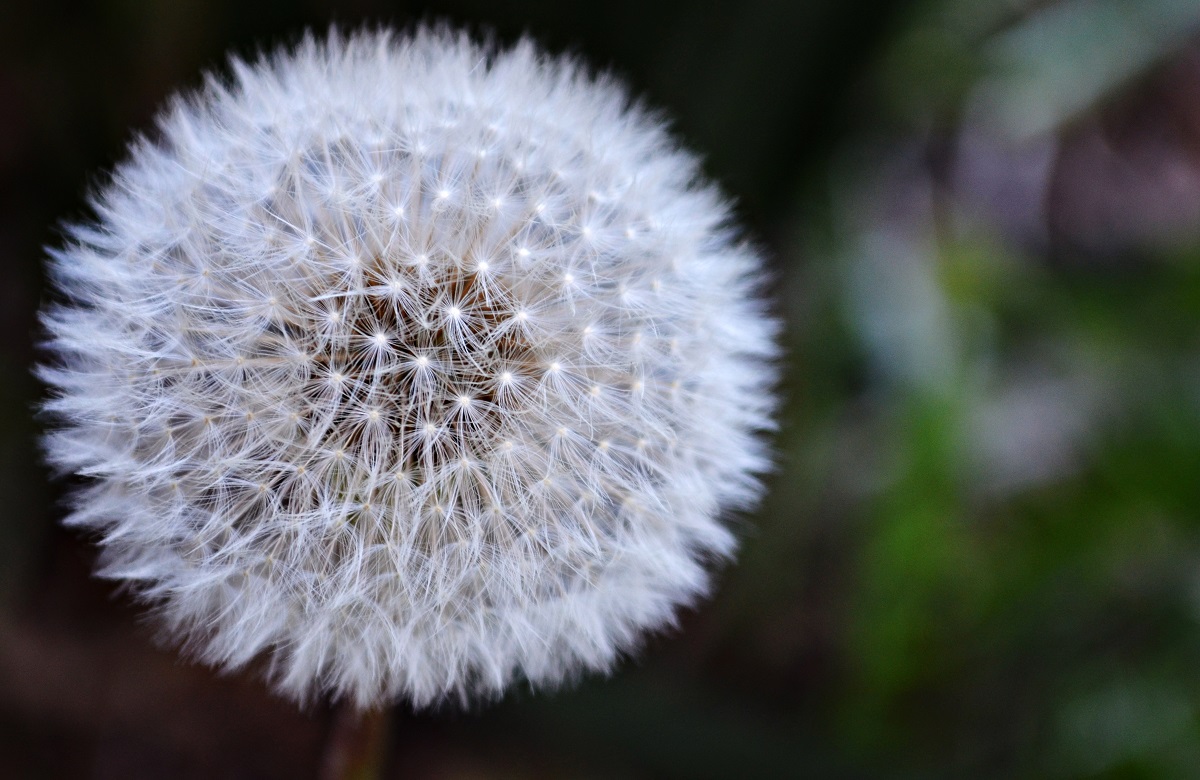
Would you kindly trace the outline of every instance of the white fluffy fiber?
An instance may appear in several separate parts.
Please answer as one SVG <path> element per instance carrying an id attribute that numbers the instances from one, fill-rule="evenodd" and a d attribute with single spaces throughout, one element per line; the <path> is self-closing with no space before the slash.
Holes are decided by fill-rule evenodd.
<path id="1" fill-rule="evenodd" d="M 769 426 L 774 325 L 755 296 L 760 258 L 730 237 L 727 207 L 654 118 L 631 106 L 621 88 L 524 43 L 499 53 L 444 31 L 397 38 L 384 32 L 311 40 L 253 63 L 232 62 L 232 78 L 172 103 L 154 139 L 138 141 L 93 202 L 97 220 L 70 229 L 67 246 L 51 255 L 60 300 L 43 314 L 54 359 L 40 371 L 53 389 L 48 452 L 58 468 L 88 477 L 67 522 L 97 532 L 103 546 L 102 575 L 126 581 L 156 607 L 169 634 L 209 662 L 232 669 L 265 655 L 276 688 L 297 700 L 328 693 L 367 707 L 405 698 L 415 704 L 499 694 L 514 678 L 548 686 L 582 669 L 603 669 L 707 588 L 706 563 L 730 553 L 735 542 L 718 515 L 755 500 L 766 458 L 758 433 Z"/>

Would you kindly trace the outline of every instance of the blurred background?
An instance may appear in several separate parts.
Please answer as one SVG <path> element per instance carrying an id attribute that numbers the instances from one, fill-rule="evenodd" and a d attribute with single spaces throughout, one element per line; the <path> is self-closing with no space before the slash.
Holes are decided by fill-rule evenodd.
<path id="1" fill-rule="evenodd" d="M 674 129 L 738 203 L 739 216 L 770 258 L 787 347 L 778 468 L 760 512 L 735 520 L 743 543 L 738 562 L 718 573 L 715 594 L 613 674 L 552 695 L 516 690 L 500 703 L 465 713 L 396 711 L 384 773 L 388 777 L 1190 778 L 1200 776 L 1200 3 L 1195 0 L 805 0 L 541 2 L 274 2 L 114 0 L 84 4 L 45 0 L 7 5 L 0 29 L 0 571 L 0 775 L 7 777 L 314 777 L 333 718 L 326 707 L 303 712 L 270 696 L 254 676 L 221 677 L 157 648 L 136 607 L 111 584 L 90 578 L 92 541 L 58 528 L 66 485 L 49 481 L 37 450 L 36 311 L 45 296 L 41 247 L 58 242 L 60 221 L 86 217 L 85 194 L 174 89 L 195 87 L 226 55 L 294 40 L 306 27 L 446 20 L 511 41 L 527 31 L 553 51 L 570 51 L 629 80 L 639 94 L 674 118 Z"/>

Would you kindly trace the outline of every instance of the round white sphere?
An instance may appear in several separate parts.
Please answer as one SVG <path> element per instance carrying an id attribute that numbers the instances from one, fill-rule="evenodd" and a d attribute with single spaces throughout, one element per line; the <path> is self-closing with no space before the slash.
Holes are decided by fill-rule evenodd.
<path id="1" fill-rule="evenodd" d="M 152 139 L 139 140 L 93 200 L 96 221 L 73 227 L 51 264 L 60 299 L 43 313 L 54 359 L 42 368 L 57 426 L 46 438 L 52 462 L 87 478 L 67 522 L 99 532 L 103 575 L 126 581 L 159 612 L 167 632 L 208 662 L 232 669 L 264 656 L 275 688 L 301 701 L 322 692 L 368 707 L 404 698 L 416 704 L 497 694 L 517 678 L 545 686 L 583 669 L 603 669 L 707 588 L 707 565 L 735 546 L 721 512 L 753 502 L 767 458 L 759 433 L 770 425 L 774 325 L 757 294 L 760 258 L 732 237 L 727 206 L 653 116 L 631 105 L 620 87 L 524 44 L 499 52 L 442 31 L 397 39 L 383 32 L 305 41 L 253 64 L 233 61 L 230 78 L 174 101 Z"/>

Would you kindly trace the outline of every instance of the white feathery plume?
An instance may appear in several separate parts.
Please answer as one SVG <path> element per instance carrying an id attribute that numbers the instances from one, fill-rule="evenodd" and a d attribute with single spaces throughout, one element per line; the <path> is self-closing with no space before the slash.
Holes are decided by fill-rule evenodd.
<path id="1" fill-rule="evenodd" d="M 768 459 L 759 433 L 771 425 L 775 325 L 757 295 L 761 259 L 733 238 L 727 206 L 653 116 L 630 104 L 622 88 L 525 43 L 501 52 L 447 32 L 423 31 L 402 39 L 380 32 L 312 39 L 251 64 L 233 60 L 231 77 L 171 103 L 153 140 L 139 139 L 93 201 L 96 221 L 70 228 L 66 248 L 51 252 L 53 278 L 63 299 L 43 312 L 54 360 L 39 370 L 54 392 L 46 405 L 59 424 L 46 438 L 53 464 L 89 478 L 67 523 L 99 532 L 103 575 L 125 581 L 159 611 L 167 632 L 209 663 L 233 669 L 266 655 L 274 687 L 299 701 L 324 693 L 368 707 L 404 698 L 417 705 L 498 694 L 516 679 L 549 686 L 583 669 L 605 669 L 707 588 L 706 565 L 735 547 L 720 513 L 752 504 Z"/>

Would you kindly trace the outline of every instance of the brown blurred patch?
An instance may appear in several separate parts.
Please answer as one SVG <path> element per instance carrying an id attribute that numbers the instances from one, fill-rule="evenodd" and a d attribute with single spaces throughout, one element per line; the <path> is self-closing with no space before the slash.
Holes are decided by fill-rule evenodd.
<path id="1" fill-rule="evenodd" d="M 149 630 L 135 624 L 135 608 L 110 596 L 112 584 L 87 578 L 86 563 L 70 539 L 60 533 L 52 575 L 42 580 L 46 585 L 19 614 L 0 614 L 0 747 L 20 776 L 105 777 L 313 777 L 329 714 L 323 710 L 305 714 L 289 702 L 270 697 L 264 686 L 248 675 L 219 678 L 207 668 L 182 662 L 173 652 L 154 648 Z"/>

